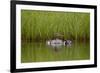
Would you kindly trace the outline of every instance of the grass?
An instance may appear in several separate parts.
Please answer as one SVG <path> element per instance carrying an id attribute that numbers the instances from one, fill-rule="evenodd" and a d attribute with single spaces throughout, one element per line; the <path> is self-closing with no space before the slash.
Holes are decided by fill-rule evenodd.
<path id="1" fill-rule="evenodd" d="M 22 40 L 25 41 L 31 40 L 32 41 L 43 41 L 55 38 L 56 37 L 57 37 L 55 34 L 56 33 L 62 34 L 63 36 L 64 37 L 60 37 L 58 36 L 58 38 L 68 39 L 75 40 L 89 40 L 90 36 L 90 13 L 70 12 L 60 12 L 48 11 L 44 11 L 28 10 L 21 10 L 21 32 Z"/>

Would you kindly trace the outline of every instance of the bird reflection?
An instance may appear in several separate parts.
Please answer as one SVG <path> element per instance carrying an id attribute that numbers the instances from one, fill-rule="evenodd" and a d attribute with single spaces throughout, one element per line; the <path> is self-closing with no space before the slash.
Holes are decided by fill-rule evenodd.
<path id="1" fill-rule="evenodd" d="M 69 47 L 71 47 L 72 43 L 72 41 L 71 40 L 67 40 L 63 41 L 59 39 L 54 39 L 56 40 L 52 40 L 46 41 L 46 44 L 54 49 L 55 52 L 57 52 L 61 50 L 62 46 Z"/>

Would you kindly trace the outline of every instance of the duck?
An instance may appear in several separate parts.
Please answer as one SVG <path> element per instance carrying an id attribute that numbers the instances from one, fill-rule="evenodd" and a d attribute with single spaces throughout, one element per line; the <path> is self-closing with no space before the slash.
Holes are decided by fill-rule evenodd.
<path id="1" fill-rule="evenodd" d="M 71 45 L 72 43 L 72 41 L 70 40 L 62 40 L 57 38 L 55 39 L 46 41 L 47 44 L 50 45 Z"/>
<path id="2" fill-rule="evenodd" d="M 47 45 L 53 47 L 56 51 L 63 45 L 63 41 L 60 39 L 52 39 L 54 40 L 50 40 L 46 41 Z"/>

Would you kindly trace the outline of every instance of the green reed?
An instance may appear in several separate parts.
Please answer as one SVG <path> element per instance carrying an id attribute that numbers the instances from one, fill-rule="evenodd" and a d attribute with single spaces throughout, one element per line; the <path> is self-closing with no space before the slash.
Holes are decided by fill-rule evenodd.
<path id="1" fill-rule="evenodd" d="M 90 13 L 76 12 L 62 12 L 48 11 L 44 11 L 28 10 L 22 10 L 21 13 L 21 33 L 22 39 L 23 41 L 27 40 L 38 41 L 43 41 L 55 38 L 56 37 L 55 33 L 59 33 L 60 34 L 64 36 L 58 36 L 58 38 L 68 39 L 75 40 L 89 40 L 90 34 Z"/>

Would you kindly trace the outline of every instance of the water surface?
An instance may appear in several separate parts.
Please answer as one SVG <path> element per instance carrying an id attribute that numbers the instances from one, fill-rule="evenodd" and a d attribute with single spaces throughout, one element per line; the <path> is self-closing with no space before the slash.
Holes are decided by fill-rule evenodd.
<path id="1" fill-rule="evenodd" d="M 88 43 L 84 43 L 76 42 L 75 44 L 75 42 L 70 45 L 64 45 L 66 46 L 62 45 L 58 46 L 57 47 L 48 45 L 44 42 L 45 43 L 41 42 L 32 42 L 28 43 L 22 43 L 21 48 L 21 62 L 24 63 L 37 62 L 41 62 L 56 61 L 65 61 L 80 60 L 85 60 L 90 59 L 90 44 Z"/>

